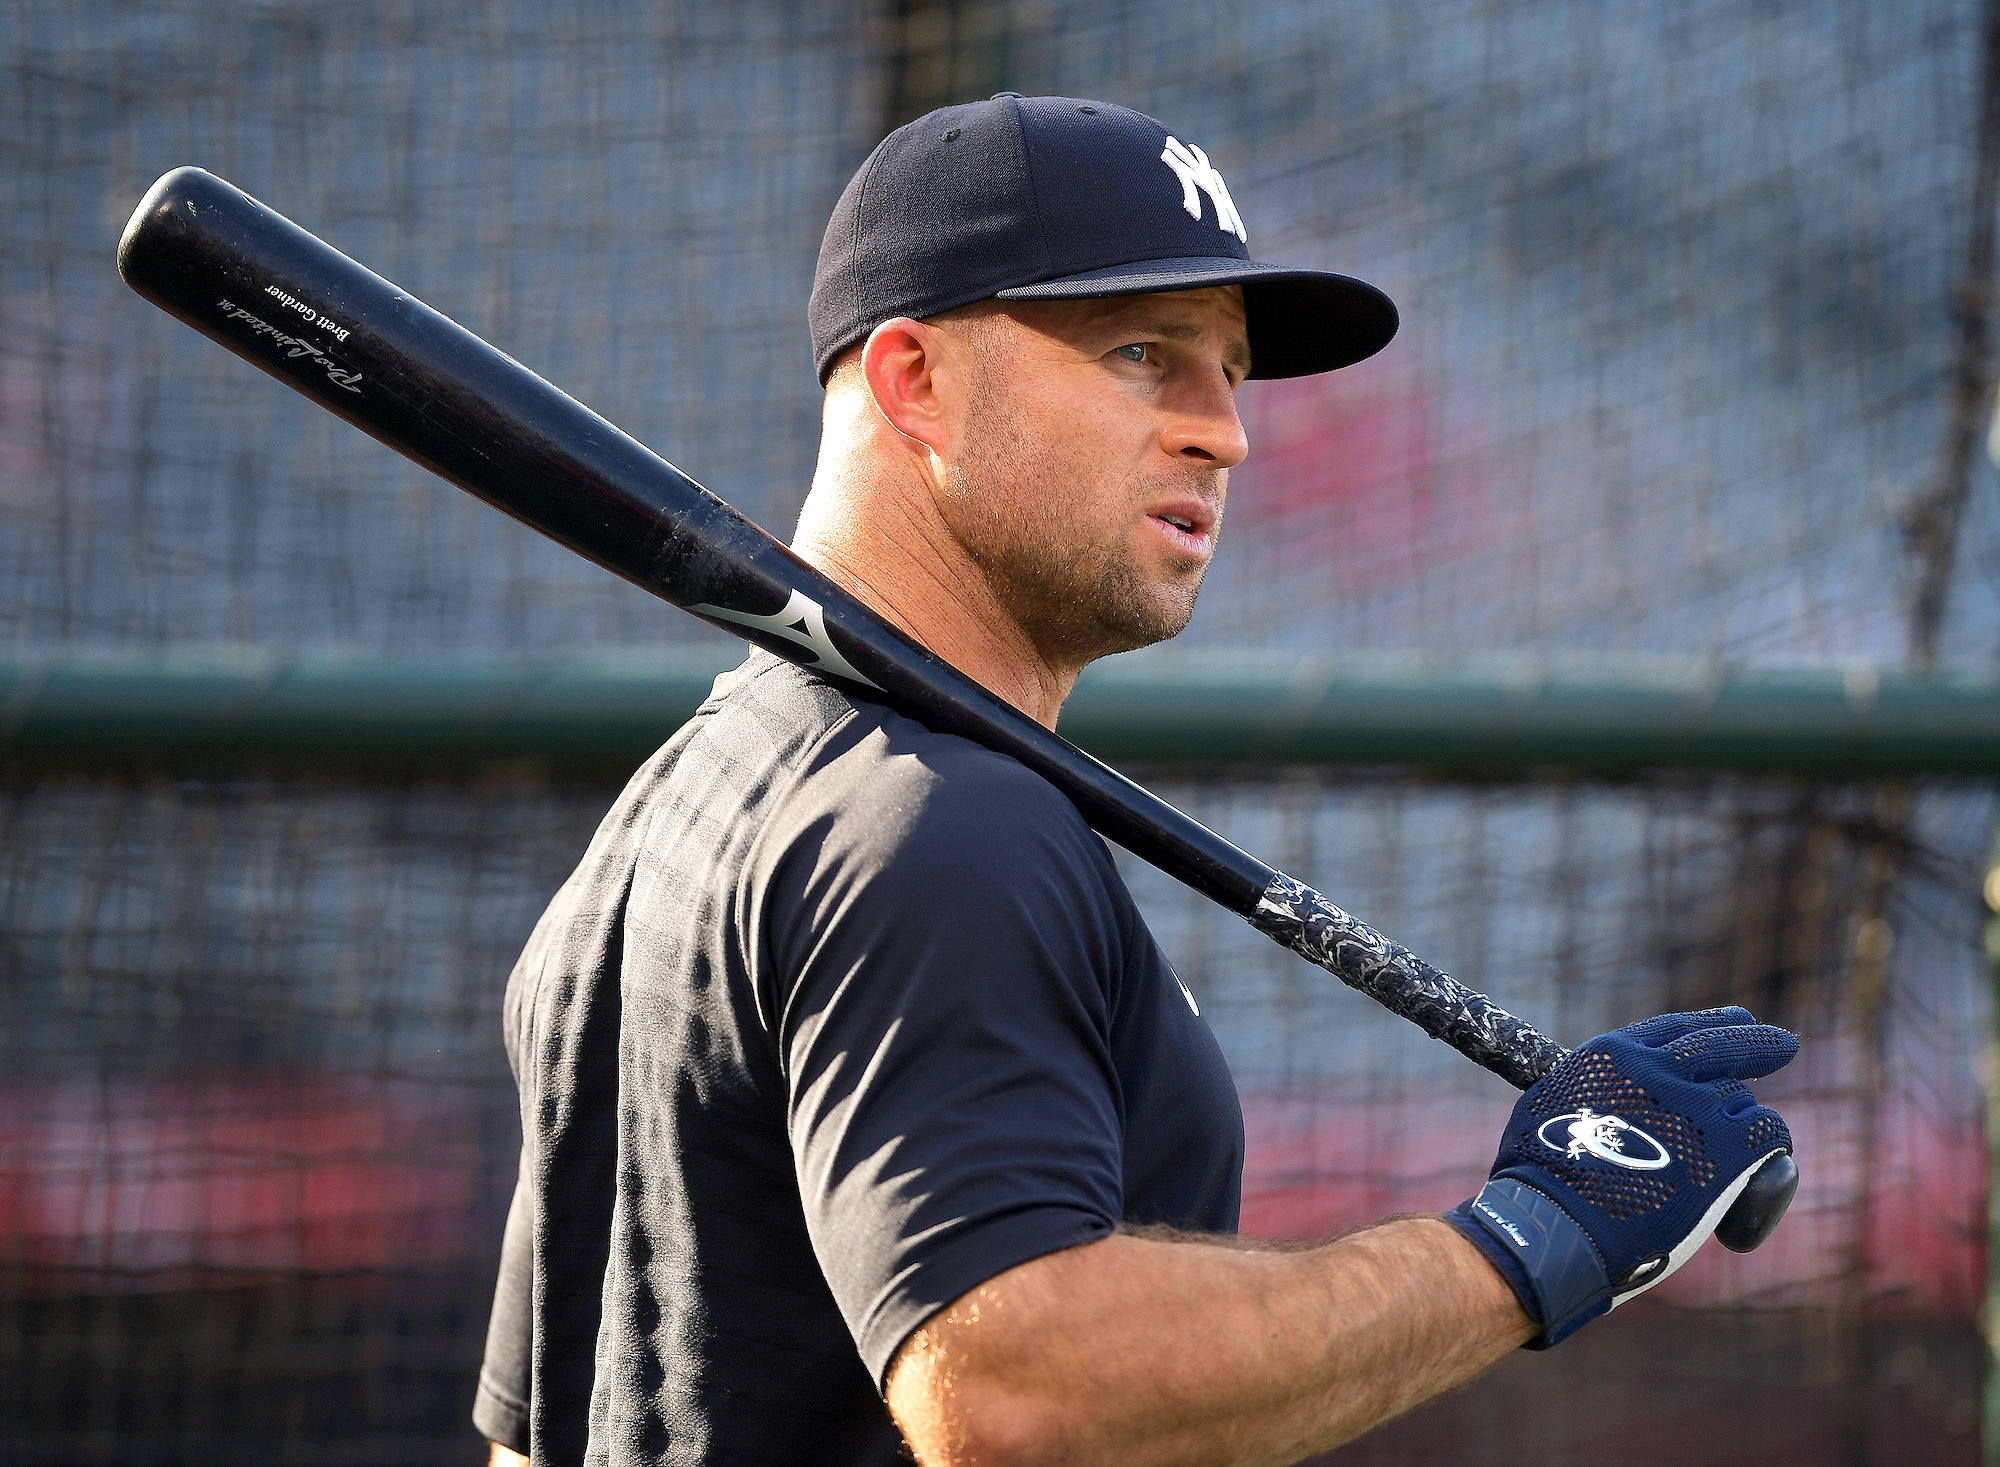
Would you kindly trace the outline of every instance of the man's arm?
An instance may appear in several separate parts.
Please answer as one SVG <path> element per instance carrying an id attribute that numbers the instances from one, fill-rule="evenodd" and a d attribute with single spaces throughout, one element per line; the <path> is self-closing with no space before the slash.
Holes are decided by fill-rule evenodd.
<path id="1" fill-rule="evenodd" d="M 1501 1276 L 1467 1240 L 1437 1218 L 1402 1218 L 1307 1249 L 1256 1249 L 1232 1239 L 1162 1239 L 1122 1234 L 1040 1258 L 1002 1273 L 935 1316 L 905 1342 L 891 1366 L 886 1397 L 897 1421 L 925 1467 L 962 1463 L 1284 1464 L 1324 1451 L 1469 1380 L 1538 1332 Z"/>

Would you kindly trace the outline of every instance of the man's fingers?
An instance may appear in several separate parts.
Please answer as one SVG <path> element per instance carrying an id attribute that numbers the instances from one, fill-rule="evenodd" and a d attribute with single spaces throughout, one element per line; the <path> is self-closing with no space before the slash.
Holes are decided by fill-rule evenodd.
<path id="1" fill-rule="evenodd" d="M 1785 1066 L 1798 1053 L 1799 1041 L 1792 1033 L 1774 1026 L 1754 1023 L 1738 1023 L 1723 1027 L 1702 1028 L 1683 1034 L 1664 1046 L 1665 1051 L 1687 1066 L 1688 1077 L 1700 1083 L 1727 1078 L 1747 1080 L 1767 1075 Z M 1748 1019 L 1747 1012 L 1738 1009 L 1734 1011 Z"/>
<path id="2" fill-rule="evenodd" d="M 1739 1006 L 1732 1005 L 1697 1011 L 1664 1014 L 1627 1027 L 1619 1032 L 1650 1048 L 1664 1048 L 1685 1035 L 1698 1030 L 1755 1024 L 1754 1016 L 1747 1010 Z"/>
<path id="3" fill-rule="evenodd" d="M 1746 1080 L 1767 1075 L 1782 1067 L 1798 1052 L 1798 1039 L 1787 1031 L 1760 1023 L 1742 1006 L 1730 1005 L 1698 1011 L 1661 1015 L 1618 1031 L 1620 1035 L 1648 1048 L 1660 1050 L 1685 1064 L 1690 1078 L 1704 1082 L 1727 1078 Z"/>

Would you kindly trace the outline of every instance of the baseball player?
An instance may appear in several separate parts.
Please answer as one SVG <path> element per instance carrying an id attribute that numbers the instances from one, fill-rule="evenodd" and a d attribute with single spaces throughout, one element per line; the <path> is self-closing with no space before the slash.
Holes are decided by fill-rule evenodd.
<path id="1" fill-rule="evenodd" d="M 499 1460 L 544 1463 L 1285 1463 L 1322 1451 L 1474 1375 L 1517 1346 L 1551 1344 L 1683 1263 L 1759 1165 L 1791 1145 L 1782 1122 L 1741 1083 L 1787 1061 L 1796 1041 L 1734 1009 L 1658 1018 L 1585 1044 L 1521 1099 L 1486 1187 L 1453 1214 L 1401 1218 L 1309 1246 L 1238 1241 L 1242 1117 L 1224 1058 L 1095 836 L 1061 795 L 1017 763 L 911 721 L 845 685 L 756 651 L 632 780 L 533 934 L 506 990 L 505 1031 L 522 1103 L 523 1151 L 474 1416 Z M 1051 727 L 1085 664 L 1180 632 L 1217 544 L 1229 472 L 1249 450 L 1234 401 L 1243 380 L 1336 370 L 1378 351 L 1397 327 L 1388 298 L 1350 277 L 1255 262 L 1228 187 L 1203 150 L 1146 116 L 1099 101 L 1009 94 L 932 113 L 890 134 L 847 186 L 825 235 L 808 314 L 825 398 L 822 452 L 794 545 L 806 559 L 999 696 Z"/>

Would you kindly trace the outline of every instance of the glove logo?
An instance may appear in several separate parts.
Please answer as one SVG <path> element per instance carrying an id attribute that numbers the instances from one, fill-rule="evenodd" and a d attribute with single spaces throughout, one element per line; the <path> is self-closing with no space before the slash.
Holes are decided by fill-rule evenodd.
<path id="1" fill-rule="evenodd" d="M 1548 1119 L 1536 1132 L 1537 1138 L 1550 1149 L 1564 1152 L 1572 1160 L 1587 1154 L 1626 1169 L 1648 1171 L 1665 1168 L 1673 1158 L 1664 1146 L 1646 1132 L 1615 1115 L 1599 1115 L 1585 1108 Z M 1551 1130 L 1562 1127 L 1553 1138 Z"/>

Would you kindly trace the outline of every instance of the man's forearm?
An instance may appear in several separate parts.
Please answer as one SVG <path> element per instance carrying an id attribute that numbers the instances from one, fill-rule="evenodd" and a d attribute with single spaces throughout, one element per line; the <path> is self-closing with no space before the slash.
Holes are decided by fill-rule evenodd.
<path id="1" fill-rule="evenodd" d="M 889 1377 L 888 1402 L 923 1464 L 1065 1462 L 1282 1464 L 1323 1451 L 1475 1376 L 1535 1332 L 1507 1286 L 1471 1245 L 1434 1218 L 1399 1219 L 1307 1250 L 1262 1250 L 1122 1235 L 1036 1260 L 994 1278 L 927 1323 L 899 1352 Z"/>

